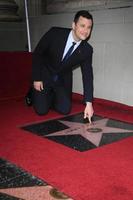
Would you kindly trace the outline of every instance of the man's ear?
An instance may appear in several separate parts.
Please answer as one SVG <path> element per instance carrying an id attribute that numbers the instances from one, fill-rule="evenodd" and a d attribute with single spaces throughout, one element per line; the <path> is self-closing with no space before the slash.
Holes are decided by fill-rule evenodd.
<path id="1" fill-rule="evenodd" d="M 75 30 L 75 22 L 73 22 L 72 25 L 72 29 Z"/>

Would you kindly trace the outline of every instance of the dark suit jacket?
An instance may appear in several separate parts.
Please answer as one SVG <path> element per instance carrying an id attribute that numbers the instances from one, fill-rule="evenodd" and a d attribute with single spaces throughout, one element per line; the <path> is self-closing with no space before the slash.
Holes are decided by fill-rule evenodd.
<path id="1" fill-rule="evenodd" d="M 57 74 L 63 81 L 63 83 L 68 91 L 71 93 L 72 91 L 72 70 L 76 67 L 81 67 L 82 76 L 85 101 L 87 101 L 91 102 L 93 98 L 93 81 L 92 60 L 92 56 L 93 50 L 90 44 L 86 41 L 82 41 L 75 51 L 73 53 L 68 59 L 67 61 L 62 62 L 62 58 L 65 46 L 71 29 L 55 27 L 53 27 L 42 37 L 38 44 L 33 53 L 32 72 L 32 80 L 35 81 L 42 81 L 47 84 L 52 84 L 53 82 L 53 76 Z"/>

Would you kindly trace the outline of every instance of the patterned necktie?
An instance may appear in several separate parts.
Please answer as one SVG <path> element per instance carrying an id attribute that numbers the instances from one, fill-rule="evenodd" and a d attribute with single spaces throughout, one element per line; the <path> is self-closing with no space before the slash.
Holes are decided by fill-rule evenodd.
<path id="1" fill-rule="evenodd" d="M 68 50 L 62 61 L 63 61 L 63 62 L 67 60 L 72 53 L 73 50 L 76 43 L 74 41 Z M 53 79 L 55 82 L 59 79 L 58 75 L 54 75 Z"/>
<path id="2" fill-rule="evenodd" d="M 73 41 L 72 45 L 71 45 L 63 59 L 63 61 L 66 61 L 72 53 L 73 50 L 75 45 L 77 44 L 74 42 Z"/>

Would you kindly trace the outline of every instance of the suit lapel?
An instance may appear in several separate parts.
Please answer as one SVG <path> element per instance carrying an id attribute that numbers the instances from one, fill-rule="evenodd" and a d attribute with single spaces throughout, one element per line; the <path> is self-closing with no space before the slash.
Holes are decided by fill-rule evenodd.
<path id="1" fill-rule="evenodd" d="M 59 45 L 58 48 L 57 52 L 60 63 L 61 62 L 63 55 L 65 47 L 68 37 L 68 36 L 70 32 L 70 30 L 69 29 L 65 29 L 67 30 L 63 33 L 65 34 L 61 36 L 61 40 Z"/>
<path id="2" fill-rule="evenodd" d="M 80 56 L 82 49 L 81 51 L 82 47 L 81 49 L 82 45 L 82 41 L 80 44 L 72 54 L 70 57 L 70 58 L 74 56 Z"/>
<path id="3" fill-rule="evenodd" d="M 67 60 L 68 62 L 76 59 L 77 61 L 77 58 L 80 58 L 82 54 L 82 48 L 83 42 L 80 43 L 80 44 L 72 54 Z"/>

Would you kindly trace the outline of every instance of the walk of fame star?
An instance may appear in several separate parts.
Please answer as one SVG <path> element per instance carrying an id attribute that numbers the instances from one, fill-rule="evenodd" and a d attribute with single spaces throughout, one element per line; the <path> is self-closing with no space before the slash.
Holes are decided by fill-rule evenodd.
<path id="1" fill-rule="evenodd" d="M 3 195 L 2 199 L 6 199 L 21 200 L 53 200 L 59 199 L 66 200 L 72 200 L 72 198 L 70 198 L 63 193 L 60 192 L 51 186 L 47 185 L 49 186 L 38 186 L 28 187 L 12 188 L 0 189 L 0 193 L 3 194 Z M 8 195 L 10 196 L 7 196 Z"/>
<path id="2" fill-rule="evenodd" d="M 95 120 L 92 124 L 86 123 L 83 122 L 83 118 L 81 113 L 80 113 L 73 116 L 64 117 L 64 118 L 57 120 L 53 120 L 36 124 L 31 125 L 23 128 L 26 130 L 31 131 L 31 132 L 40 136 L 45 137 L 51 140 L 69 147 L 82 152 L 83 151 L 89 150 L 107 144 L 123 139 L 127 137 L 133 136 L 133 129 L 130 124 L 128 125 L 124 123 L 117 121 L 106 118 L 96 117 L 95 115 Z"/>
<path id="3" fill-rule="evenodd" d="M 133 130 L 127 130 L 119 128 L 107 127 L 106 125 L 108 121 L 108 119 L 101 119 L 103 120 L 98 120 L 96 121 L 92 124 L 86 124 L 74 122 L 64 121 L 59 121 L 62 123 L 66 125 L 71 128 L 55 132 L 51 134 L 45 136 L 51 137 L 52 136 L 75 135 L 80 135 L 88 140 L 94 144 L 94 145 L 99 146 L 101 139 L 103 135 L 103 134 L 114 133 L 124 133 L 126 132 L 133 133 Z"/>
<path id="4" fill-rule="evenodd" d="M 64 200 L 71 200 L 73 199 L 67 196 L 67 195 L 53 187 L 54 186 L 49 185 L 43 180 L 35 176 L 34 176 L 28 172 L 12 163 L 2 158 L 0 158 L 0 200 L 55 200 L 59 199 Z"/>

